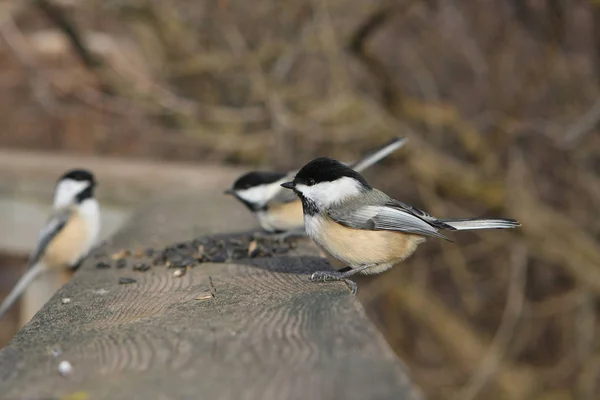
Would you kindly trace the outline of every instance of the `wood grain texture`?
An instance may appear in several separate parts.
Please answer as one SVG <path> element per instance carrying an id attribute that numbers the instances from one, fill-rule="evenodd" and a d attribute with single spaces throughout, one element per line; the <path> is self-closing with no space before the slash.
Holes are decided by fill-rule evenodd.
<path id="1" fill-rule="evenodd" d="M 45 272 L 39 279 L 34 280 L 24 292 L 20 300 L 19 327 L 23 327 L 44 305 L 54 294 L 60 288 L 69 281 L 73 274 L 73 271 L 67 270 L 53 270 Z"/>
<path id="2" fill-rule="evenodd" d="M 156 264 L 145 272 L 133 271 L 132 263 L 150 263 L 150 258 L 126 259 L 127 266 L 118 270 L 109 256 L 123 248 L 134 249 L 159 248 L 207 233 L 241 230 L 254 225 L 253 220 L 233 216 L 223 220 L 224 210 L 204 212 L 193 197 L 176 197 L 148 205 L 119 233 L 90 256 L 68 285 L 62 288 L 0 354 L 0 398 L 9 400 L 26 399 L 65 399 L 74 394 L 86 399 L 256 399 L 264 400 L 305 399 L 408 399 L 419 398 L 410 382 L 405 369 L 376 329 L 368 320 L 361 306 L 343 283 L 313 283 L 307 279 L 312 272 L 327 268 L 325 261 L 317 256 L 316 248 L 306 241 L 298 243 L 298 248 L 283 255 L 241 259 L 234 262 L 197 264 L 181 277 L 174 277 L 173 270 Z M 73 374 L 65 379 L 58 374 L 58 363 L 67 359 L 73 366 Z M 117 284 L 122 277 L 136 278 L 135 284 Z M 99 261 L 111 262 L 112 268 L 96 268 Z M 65 296 L 72 300 L 67 305 L 60 302 Z"/>

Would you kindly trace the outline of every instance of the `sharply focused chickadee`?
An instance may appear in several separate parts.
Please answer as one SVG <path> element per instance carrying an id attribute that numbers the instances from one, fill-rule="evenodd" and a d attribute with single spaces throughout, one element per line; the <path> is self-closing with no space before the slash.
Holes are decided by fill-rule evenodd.
<path id="1" fill-rule="evenodd" d="M 291 179 L 297 171 L 293 171 L 286 173 L 281 173 L 262 171 L 253 171 L 242 176 L 235 181 L 232 188 L 225 191 L 225 193 L 233 195 L 244 204 L 252 212 L 256 215 L 262 228 L 268 232 L 279 232 L 302 231 L 304 223 L 301 201 L 292 192 L 282 189 L 281 184 Z M 363 171 L 381 160 L 404 145 L 407 138 L 395 138 L 389 142 L 349 165 L 349 168 L 359 172 Z"/>
<path id="2" fill-rule="evenodd" d="M 355 294 L 357 288 L 356 284 L 347 278 L 359 272 L 366 274 L 375 274 L 383 272 L 411 255 L 419 244 L 428 236 L 446 239 L 438 230 L 462 230 L 514 228 L 521 225 L 518 221 L 511 219 L 488 219 L 478 218 L 438 219 L 423 211 L 388 196 L 384 193 L 370 186 L 360 174 L 337 161 L 329 158 L 318 158 L 306 164 L 298 173 L 292 181 L 281 184 L 285 188 L 292 189 L 301 200 L 303 208 L 305 228 L 309 237 L 330 256 L 348 266 L 345 272 L 318 271 L 311 275 L 311 281 L 344 280 Z"/>
<path id="3" fill-rule="evenodd" d="M 92 174 L 88 171 L 80 169 L 74 169 L 66 173 L 59 179 L 55 188 L 54 196 L 53 209 L 45 225 L 40 232 L 37 245 L 28 262 L 28 270 L 21 278 L 10 293 L 0 305 L 0 318 L 19 297 L 31 282 L 42 272 L 67 268 L 76 268 L 89 251 L 95 242 L 100 228 L 100 216 L 99 205 L 94 196 L 94 190 L 96 183 Z"/>

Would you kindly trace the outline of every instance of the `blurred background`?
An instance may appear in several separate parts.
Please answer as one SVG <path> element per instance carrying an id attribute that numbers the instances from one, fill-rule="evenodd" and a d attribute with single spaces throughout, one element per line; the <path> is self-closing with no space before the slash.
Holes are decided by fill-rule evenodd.
<path id="1" fill-rule="evenodd" d="M 30 197 L 33 176 L 51 187 L 58 176 L 46 171 L 46 164 L 109 157 L 122 160 L 117 174 L 127 174 L 127 162 L 144 163 L 154 173 L 176 161 L 192 171 L 195 164 L 217 164 L 225 167 L 289 169 L 299 167 L 319 154 L 350 160 L 397 135 L 409 137 L 408 145 L 365 173 L 373 186 L 440 217 L 495 216 L 518 218 L 524 226 L 516 231 L 486 231 L 451 235 L 455 243 L 429 240 L 406 262 L 381 276 L 360 278 L 359 299 L 429 399 L 597 399 L 600 392 L 600 81 L 600 4 L 591 0 L 449 0 L 445 1 L 375 0 L 203 0 L 36 0 L 0 2 L 0 193 L 1 223 L 0 291 L 5 295 L 22 271 L 22 265 L 47 212 L 52 194 Z M 112 216 L 104 236 L 116 228 L 133 205 L 115 198 L 103 201 Z M 0 326 L 0 339 L 4 345 L 16 328 L 16 317 Z M 148 185 L 155 173 L 135 174 L 135 184 Z M 17 245 L 11 244 L 20 228 L 25 230 Z M 132 199 L 129 193 L 120 192 L 120 199 Z"/>

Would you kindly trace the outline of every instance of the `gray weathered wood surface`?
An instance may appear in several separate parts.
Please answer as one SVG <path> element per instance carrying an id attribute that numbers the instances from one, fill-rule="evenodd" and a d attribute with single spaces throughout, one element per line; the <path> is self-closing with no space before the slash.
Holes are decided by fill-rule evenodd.
<path id="1" fill-rule="evenodd" d="M 271 400 L 294 399 L 411 399 L 416 397 L 404 367 L 366 316 L 360 304 L 343 283 L 316 284 L 308 280 L 310 272 L 328 267 L 307 241 L 291 253 L 275 257 L 246 259 L 230 263 L 206 263 L 197 265 L 180 278 L 173 277 L 173 270 L 158 265 L 145 272 L 133 271 L 130 264 L 124 268 L 98 269 L 96 264 L 123 248 L 131 249 L 160 248 L 173 243 L 194 238 L 206 232 L 240 231 L 252 227 L 255 222 L 243 211 L 226 202 L 204 207 L 201 201 L 191 195 L 153 203 L 142 209 L 126 227 L 88 259 L 72 280 L 58 292 L 0 354 L 0 398 L 9 400 L 26 399 L 250 399 Z M 74 366 L 72 375 L 65 378 L 58 374 L 58 363 L 66 359 Z M 135 277 L 136 283 L 124 285 L 117 284 L 120 277 Z M 69 297 L 71 302 L 63 305 L 60 299 Z M 201 301 L 208 294 L 215 295 Z"/>

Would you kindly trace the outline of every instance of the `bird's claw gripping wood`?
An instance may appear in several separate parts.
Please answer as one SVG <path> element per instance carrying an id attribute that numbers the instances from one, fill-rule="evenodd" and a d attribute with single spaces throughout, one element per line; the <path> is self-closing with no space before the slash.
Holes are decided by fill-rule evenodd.
<path id="1" fill-rule="evenodd" d="M 357 291 L 357 284 L 351 280 L 346 278 L 347 274 L 345 273 L 326 271 L 318 271 L 311 274 L 310 280 L 314 282 L 339 281 L 343 281 L 347 284 L 353 295 L 356 295 Z"/>

